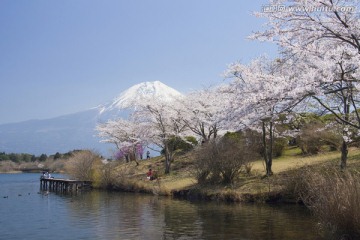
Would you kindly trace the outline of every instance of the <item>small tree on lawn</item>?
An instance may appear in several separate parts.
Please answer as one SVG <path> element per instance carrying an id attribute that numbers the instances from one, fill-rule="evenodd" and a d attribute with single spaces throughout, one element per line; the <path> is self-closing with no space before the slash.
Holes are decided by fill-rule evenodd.
<path id="1" fill-rule="evenodd" d="M 139 124 L 128 120 L 120 119 L 115 120 L 110 120 L 106 123 L 97 125 L 96 130 L 98 131 L 98 135 L 104 140 L 101 141 L 115 144 L 118 150 L 118 154 L 125 158 L 127 162 L 130 161 L 135 161 L 138 166 L 139 164 L 137 161 L 138 157 L 143 153 L 143 145 L 146 145 L 145 138 L 146 140 L 147 131 L 146 127 L 139 123 Z"/>

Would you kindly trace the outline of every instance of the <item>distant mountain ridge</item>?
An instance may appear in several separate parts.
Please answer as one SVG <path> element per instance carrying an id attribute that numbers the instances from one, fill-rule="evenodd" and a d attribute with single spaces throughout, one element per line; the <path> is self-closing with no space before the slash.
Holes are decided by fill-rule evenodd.
<path id="1" fill-rule="evenodd" d="M 98 123 L 105 122 L 110 119 L 128 116 L 131 111 L 131 106 L 142 99 L 140 98 L 144 96 L 150 96 L 167 101 L 183 95 L 177 91 L 159 81 L 145 82 L 137 84 L 122 92 L 112 101 L 87 110 L 54 118 L 41 120 L 32 120 L 16 123 L 0 124 L 0 151 L 10 153 L 28 153 L 38 155 L 43 153 L 48 154 L 53 154 L 57 152 L 67 152 L 76 149 L 92 149 L 106 155 L 110 155 L 115 146 L 103 143 L 100 143 L 100 139 L 96 136 L 95 128 Z"/>

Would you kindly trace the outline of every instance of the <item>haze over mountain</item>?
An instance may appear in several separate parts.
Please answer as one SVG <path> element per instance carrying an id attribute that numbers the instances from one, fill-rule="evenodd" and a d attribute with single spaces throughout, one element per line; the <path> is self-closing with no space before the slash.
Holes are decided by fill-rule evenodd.
<path id="1" fill-rule="evenodd" d="M 57 152 L 64 153 L 76 149 L 91 149 L 96 150 L 105 155 L 110 155 L 114 149 L 113 145 L 98 142 L 101 140 L 96 136 L 95 126 L 100 122 L 106 122 L 107 120 L 119 117 L 126 117 L 131 111 L 131 105 L 137 102 L 144 96 L 151 96 L 166 101 L 182 95 L 174 89 L 158 81 L 146 82 L 135 85 L 124 91 L 116 97 L 112 101 L 87 110 L 54 118 L 41 120 L 32 120 L 16 123 L 0 124 L 0 150 L 9 153 L 28 153 L 38 155 L 43 153 L 48 154 L 53 154 Z"/>

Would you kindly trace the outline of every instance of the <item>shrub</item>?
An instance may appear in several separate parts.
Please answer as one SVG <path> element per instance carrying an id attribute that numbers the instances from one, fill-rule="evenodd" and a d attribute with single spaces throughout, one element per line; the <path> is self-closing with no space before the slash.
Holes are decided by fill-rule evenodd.
<path id="1" fill-rule="evenodd" d="M 83 180 L 92 181 L 98 183 L 99 181 L 99 173 L 101 165 L 101 160 L 100 156 L 90 151 L 86 150 L 84 151 L 79 151 L 73 154 L 73 155 L 66 163 L 66 172 L 72 177 L 76 179 Z"/>
<path id="2" fill-rule="evenodd" d="M 195 176 L 200 184 L 205 183 L 214 183 L 231 184 L 238 175 L 241 168 L 245 167 L 248 162 L 254 159 L 256 155 L 246 143 L 242 138 L 224 137 L 219 140 L 213 140 L 202 145 L 195 152 L 196 156 L 195 169 Z"/>
<path id="3" fill-rule="evenodd" d="M 115 169 L 118 164 L 118 162 L 110 162 L 106 164 L 104 164 L 101 168 L 101 172 L 99 181 L 98 185 L 102 188 L 111 189 L 115 186 L 119 176 L 117 176 L 117 171 L 116 173 Z"/>
<path id="4" fill-rule="evenodd" d="M 303 154 L 318 154 L 321 150 L 322 146 L 326 145 L 330 147 L 330 149 L 334 150 L 338 149 L 342 142 L 341 134 L 337 133 L 335 128 L 331 130 L 326 128 L 325 124 L 320 122 L 313 122 L 309 123 L 303 127 L 297 141 L 298 142 Z"/>
<path id="5" fill-rule="evenodd" d="M 273 157 L 278 157 L 282 156 L 283 151 L 288 144 L 288 139 L 284 138 L 275 138 L 273 149 Z"/>
<path id="6" fill-rule="evenodd" d="M 8 160 L 4 160 L 6 161 L 1 161 L 0 164 L 0 172 L 8 172 L 15 171 L 13 170 L 17 169 L 17 167 L 16 163 L 13 163 L 15 162 Z"/>
<path id="7" fill-rule="evenodd" d="M 262 139 L 262 134 L 253 130 L 249 129 L 245 129 L 245 130 L 237 132 L 227 132 L 224 136 L 230 138 L 239 140 L 242 139 L 245 141 L 248 146 L 251 146 L 252 151 L 256 152 L 262 156 L 264 155 L 264 149 Z M 287 139 L 283 137 L 279 137 L 274 139 L 273 152 L 273 157 L 279 157 L 282 155 L 283 151 L 288 144 L 288 139 Z"/>
<path id="8" fill-rule="evenodd" d="M 179 137 L 175 136 L 173 136 L 167 141 L 169 141 L 168 145 L 171 149 L 171 151 L 176 151 L 180 153 L 185 153 L 191 151 L 198 143 L 195 137 L 189 136 L 188 136 L 183 139 Z M 165 154 L 165 150 L 164 148 L 161 152 L 162 156 L 163 155 Z"/>
<path id="9" fill-rule="evenodd" d="M 49 169 L 49 171 L 54 172 L 63 172 L 65 168 L 66 162 L 66 160 L 64 159 L 52 160 L 50 159 L 45 162 L 45 167 Z"/>

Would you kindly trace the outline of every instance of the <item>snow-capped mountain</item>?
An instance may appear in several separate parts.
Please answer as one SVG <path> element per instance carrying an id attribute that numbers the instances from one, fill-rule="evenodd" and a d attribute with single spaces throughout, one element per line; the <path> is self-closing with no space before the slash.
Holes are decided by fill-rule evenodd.
<path id="1" fill-rule="evenodd" d="M 125 117 L 131 112 L 133 107 L 140 103 L 144 97 L 149 98 L 154 98 L 159 99 L 163 101 L 171 101 L 175 99 L 183 96 L 180 92 L 166 85 L 159 81 L 155 81 L 153 82 L 144 82 L 133 86 L 126 90 L 121 93 L 109 103 L 102 105 L 98 106 L 99 112 L 99 119 L 101 121 L 117 117 Z"/>
<path id="2" fill-rule="evenodd" d="M 128 116 L 131 111 L 131 106 L 141 100 L 142 97 L 153 97 L 165 101 L 169 101 L 183 95 L 177 91 L 158 81 L 153 82 L 146 82 L 135 85 L 124 91 L 110 102 L 91 109 L 76 113 L 43 120 L 33 120 L 17 123 L 4 124 L 0 125 L 0 151 L 20 153 L 28 153 L 38 155 L 44 153 L 49 154 L 53 154 L 57 152 L 66 152 L 75 149 L 94 149 L 108 156 L 114 146 L 98 142 L 101 140 L 96 136 L 95 127 L 100 122 L 105 122 L 109 119 Z"/>
<path id="3" fill-rule="evenodd" d="M 119 96 L 115 98 L 111 104 L 102 109 L 102 111 L 110 111 L 114 109 L 124 109 L 128 108 L 132 106 L 138 102 L 144 97 L 149 97 L 149 96 L 160 99 L 164 101 L 170 101 L 177 97 L 183 96 L 182 94 L 170 87 L 164 84 L 159 81 L 152 82 L 144 82 L 133 86 L 128 89 L 120 94 Z"/>

